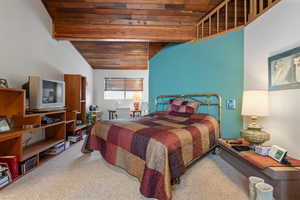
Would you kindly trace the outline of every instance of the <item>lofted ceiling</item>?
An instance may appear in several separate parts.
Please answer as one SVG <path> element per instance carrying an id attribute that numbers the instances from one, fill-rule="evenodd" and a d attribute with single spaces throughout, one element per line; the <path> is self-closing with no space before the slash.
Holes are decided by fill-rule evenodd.
<path id="1" fill-rule="evenodd" d="M 68 40 L 73 42 L 73 44 L 94 69 L 147 69 L 149 59 L 153 53 L 158 51 L 168 43 L 175 42 L 183 42 L 195 39 L 196 35 L 196 23 L 209 11 L 218 5 L 222 0 L 42 0 L 49 13 L 52 18 L 53 24 L 53 37 L 58 40 Z"/>

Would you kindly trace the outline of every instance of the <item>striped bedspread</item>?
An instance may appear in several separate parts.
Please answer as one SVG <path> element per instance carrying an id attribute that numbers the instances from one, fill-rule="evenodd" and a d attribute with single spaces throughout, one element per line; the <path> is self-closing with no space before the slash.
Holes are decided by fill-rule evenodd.
<path id="1" fill-rule="evenodd" d="M 171 180 L 180 177 L 184 172 L 189 163 L 198 157 L 206 153 L 215 145 L 215 141 L 219 135 L 219 128 L 217 120 L 210 115 L 204 114 L 181 114 L 165 111 L 151 114 L 137 121 L 116 121 L 98 122 L 93 128 L 87 139 L 85 146 L 85 150 L 99 150 L 104 158 L 110 163 L 124 169 L 129 173 L 139 179 L 141 183 L 140 191 L 145 197 L 154 198 L 162 200 L 168 200 L 172 198 L 171 189 Z"/>

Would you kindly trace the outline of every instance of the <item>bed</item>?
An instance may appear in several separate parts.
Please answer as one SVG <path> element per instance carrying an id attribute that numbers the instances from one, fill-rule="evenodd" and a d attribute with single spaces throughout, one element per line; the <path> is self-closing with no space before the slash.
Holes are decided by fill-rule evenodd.
<path id="1" fill-rule="evenodd" d="M 166 95 L 157 97 L 155 107 L 157 111 L 134 121 L 102 121 L 95 124 L 86 138 L 83 148 L 83 153 L 88 153 L 95 150 L 99 151 L 107 162 L 124 169 L 130 174 L 138 178 L 141 184 L 140 191 L 145 197 L 154 198 L 161 200 L 170 200 L 172 197 L 171 185 L 175 183 L 179 183 L 180 178 L 191 164 L 215 148 L 217 139 L 220 135 L 221 109 L 221 97 L 216 94 L 192 94 L 188 95 Z M 195 104 L 199 104 L 191 113 L 191 107 L 186 106 Z M 179 107 L 177 106 L 178 102 L 181 103 Z"/>

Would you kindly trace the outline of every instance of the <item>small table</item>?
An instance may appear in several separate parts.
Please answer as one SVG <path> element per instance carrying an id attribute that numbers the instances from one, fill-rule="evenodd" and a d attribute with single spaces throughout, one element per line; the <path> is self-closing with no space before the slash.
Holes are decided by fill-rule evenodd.
<path id="1" fill-rule="evenodd" d="M 227 140 L 223 139 L 219 139 L 218 142 L 219 155 L 226 161 L 238 170 L 247 177 L 251 176 L 255 176 L 260 177 L 264 179 L 266 183 L 271 184 L 274 188 L 274 196 L 276 200 L 296 200 L 300 199 L 300 167 L 288 167 L 290 166 L 282 167 L 270 167 L 262 169 L 250 162 L 243 156 L 241 152 L 239 152 L 232 148 L 231 144 L 227 143 Z"/>
<path id="2" fill-rule="evenodd" d="M 133 119 L 134 119 L 139 116 L 141 116 L 142 112 L 141 110 L 131 110 L 130 112 L 133 114 L 131 115 Z M 109 114 L 109 120 L 112 120 L 117 119 L 116 112 L 116 110 L 108 110 Z"/>

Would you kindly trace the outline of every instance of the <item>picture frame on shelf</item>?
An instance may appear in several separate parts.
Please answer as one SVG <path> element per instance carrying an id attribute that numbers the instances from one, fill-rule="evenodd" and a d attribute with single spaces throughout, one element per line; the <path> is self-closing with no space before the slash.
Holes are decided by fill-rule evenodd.
<path id="1" fill-rule="evenodd" d="M 8 81 L 5 79 L 0 78 L 0 88 L 8 88 Z"/>
<path id="2" fill-rule="evenodd" d="M 273 145 L 271 148 L 270 152 L 269 150 L 269 156 L 278 162 L 281 163 L 285 157 L 287 153 L 287 150 L 276 145 Z"/>
<path id="3" fill-rule="evenodd" d="M 9 121 L 6 117 L 0 116 L 0 134 L 3 133 L 7 132 L 11 130 L 11 127 Z"/>

